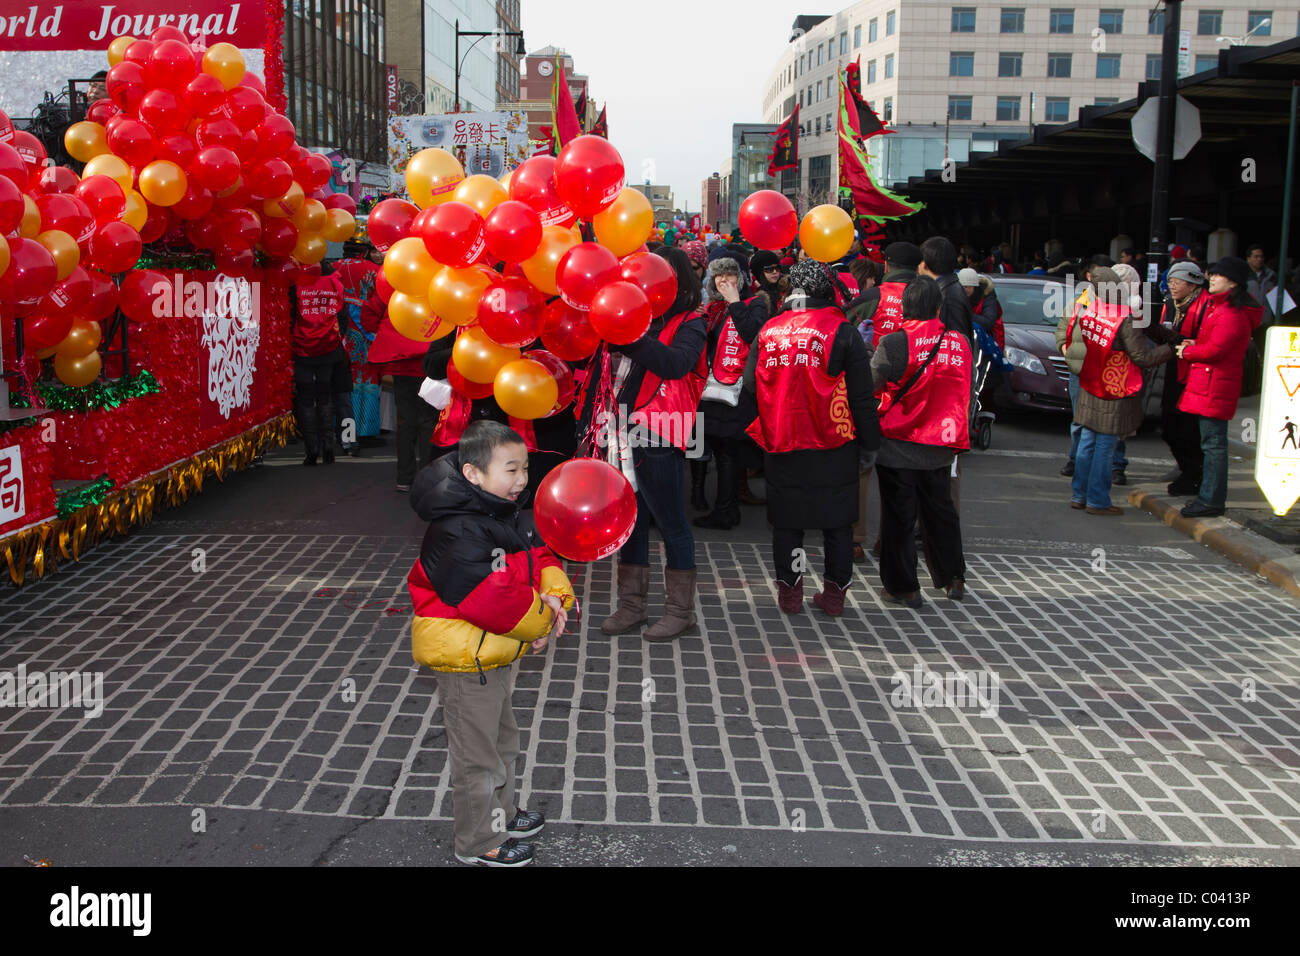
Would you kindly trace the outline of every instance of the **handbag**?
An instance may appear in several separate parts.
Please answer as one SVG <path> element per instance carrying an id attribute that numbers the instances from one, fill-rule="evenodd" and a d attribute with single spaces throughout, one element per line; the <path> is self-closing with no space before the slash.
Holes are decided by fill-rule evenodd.
<path id="1" fill-rule="evenodd" d="M 701 401 L 713 401 L 733 407 L 738 405 L 743 385 L 743 378 L 730 385 L 722 383 L 710 372 L 704 389 L 701 395 Z"/>

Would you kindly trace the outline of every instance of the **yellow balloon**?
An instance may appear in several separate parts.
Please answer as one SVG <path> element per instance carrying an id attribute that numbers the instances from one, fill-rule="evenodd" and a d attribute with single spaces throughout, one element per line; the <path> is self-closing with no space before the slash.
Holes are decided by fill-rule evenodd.
<path id="1" fill-rule="evenodd" d="M 292 252 L 292 256 L 301 262 L 309 265 L 313 265 L 322 261 L 327 253 L 327 245 L 324 239 L 317 233 L 300 233 L 298 240 Z"/>
<path id="2" fill-rule="evenodd" d="M 824 262 L 834 261 L 848 253 L 854 238 L 853 221 L 847 212 L 835 205 L 824 204 L 812 208 L 804 217 L 799 228 L 800 245 L 811 258 Z"/>
<path id="3" fill-rule="evenodd" d="M 24 210 L 19 228 L 19 235 L 23 238 L 35 238 L 41 231 L 42 217 L 32 197 L 23 194 Z"/>
<path id="4" fill-rule="evenodd" d="M 130 166 L 119 157 L 111 153 L 105 152 L 88 160 L 82 174 L 82 180 L 94 175 L 105 175 L 114 180 L 121 186 L 124 192 L 130 192 L 134 187 L 133 177 Z"/>
<path id="5" fill-rule="evenodd" d="M 305 194 L 301 186 L 295 181 L 283 195 L 272 199 L 265 200 L 263 204 L 263 210 L 266 215 L 276 218 L 289 218 L 298 212 L 305 203 Z"/>
<path id="6" fill-rule="evenodd" d="M 427 289 L 430 306 L 437 315 L 459 326 L 471 325 L 476 319 L 479 300 L 492 280 L 483 271 L 474 267 L 456 268 L 444 266 L 438 270 Z"/>
<path id="7" fill-rule="evenodd" d="M 94 382 L 99 375 L 102 364 L 98 351 L 92 351 L 87 355 L 72 357 L 58 354 L 54 354 L 54 371 L 60 381 L 69 386 L 85 386 Z"/>
<path id="8" fill-rule="evenodd" d="M 55 261 L 58 281 L 66 279 L 79 264 L 80 251 L 76 241 L 69 233 L 59 230 L 50 230 L 39 233 L 36 237 L 36 242 L 48 250 Z"/>
<path id="9" fill-rule="evenodd" d="M 635 189 L 624 188 L 612 204 L 594 216 L 593 225 L 597 241 L 620 258 L 638 249 L 649 237 L 654 225 L 654 214 L 652 206 L 643 193 Z"/>
<path id="10" fill-rule="evenodd" d="M 139 175 L 139 191 L 149 203 L 165 207 L 174 205 L 185 196 L 187 189 L 187 176 L 177 164 L 164 160 L 157 160 L 146 165 Z"/>
<path id="11" fill-rule="evenodd" d="M 110 43 L 107 49 L 107 57 L 110 67 L 116 65 L 124 59 L 126 51 L 132 43 L 136 41 L 136 37 L 126 36 L 119 36 Z"/>
<path id="12" fill-rule="evenodd" d="M 0 276 L 3 276 L 9 267 L 11 255 L 8 242 L 4 236 L 0 236 Z"/>
<path id="13" fill-rule="evenodd" d="M 399 291 L 394 291 L 388 303 L 387 315 L 390 322 L 399 334 L 416 341 L 429 342 L 441 336 L 448 325 L 435 315 L 426 299 L 411 296 Z"/>
<path id="14" fill-rule="evenodd" d="M 555 277 L 559 261 L 568 250 L 581 241 L 570 229 L 556 225 L 543 227 L 543 234 L 541 242 L 536 253 L 521 264 L 526 278 L 540 291 L 549 296 L 559 295 Z"/>
<path id="15" fill-rule="evenodd" d="M 452 350 L 452 361 L 457 370 L 469 381 L 480 384 L 493 383 L 499 370 L 508 363 L 520 358 L 520 349 L 503 347 L 492 341 L 480 327 L 473 326 L 462 329 L 458 335 Z"/>
<path id="16" fill-rule="evenodd" d="M 329 209 L 326 213 L 326 221 L 321 231 L 324 238 L 331 242 L 345 242 L 355 234 L 356 226 L 355 218 L 350 213 L 343 209 Z"/>
<path id="17" fill-rule="evenodd" d="M 422 209 L 437 205 L 450 200 L 456 187 L 466 177 L 460 163 L 451 153 L 439 148 L 425 148 L 411 157 L 405 170 L 405 184 L 413 202 Z"/>
<path id="18" fill-rule="evenodd" d="M 327 210 L 319 200 L 309 199 L 291 216 L 291 222 L 300 232 L 321 232 L 326 224 L 327 220 Z"/>
<path id="19" fill-rule="evenodd" d="M 533 420 L 547 415 L 554 407 L 558 399 L 558 384 L 549 370 L 542 364 L 531 359 L 521 358 L 510 362 L 501 367 L 494 378 L 494 396 L 498 404 L 507 415 L 524 420 Z"/>
<path id="20" fill-rule="evenodd" d="M 121 221 L 125 222 L 138 232 L 144 227 L 148 214 L 146 201 L 140 193 L 132 189 L 126 192 L 124 212 L 118 217 Z"/>
<path id="21" fill-rule="evenodd" d="M 88 162 L 95 157 L 109 152 L 105 129 L 101 124 L 88 121 L 82 121 L 73 124 L 66 129 L 64 136 L 64 144 L 67 151 L 73 158 L 81 162 Z"/>
<path id="22" fill-rule="evenodd" d="M 98 322 L 83 318 L 76 318 L 65 338 L 56 346 L 56 355 L 68 358 L 87 356 L 98 348 L 102 340 L 102 330 Z"/>
<path id="23" fill-rule="evenodd" d="M 476 210 L 484 218 L 495 207 L 509 198 L 508 189 L 497 180 L 487 175 L 477 174 L 462 180 L 453 191 L 452 199 L 470 206 Z"/>
<path id="24" fill-rule="evenodd" d="M 421 238 L 407 237 L 391 246 L 385 256 L 383 266 L 384 274 L 393 288 L 414 297 L 423 298 L 428 294 L 431 282 L 441 267 L 428 253 Z"/>
<path id="25" fill-rule="evenodd" d="M 245 61 L 239 49 L 232 44 L 225 42 L 219 42 L 208 48 L 202 59 L 202 71 L 217 78 L 228 91 L 240 83 L 246 71 Z"/>
<path id="26" fill-rule="evenodd" d="M 510 169 L 503 174 L 498 180 L 503 187 L 508 191 L 515 169 Z"/>

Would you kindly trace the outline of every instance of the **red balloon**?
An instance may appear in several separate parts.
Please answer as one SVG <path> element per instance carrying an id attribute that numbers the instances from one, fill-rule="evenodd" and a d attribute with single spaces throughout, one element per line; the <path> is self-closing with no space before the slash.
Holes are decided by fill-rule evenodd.
<path id="1" fill-rule="evenodd" d="M 291 257 L 284 257 L 280 258 L 273 258 L 268 265 L 267 272 L 269 276 L 274 276 L 289 284 L 293 284 L 297 282 L 300 270 L 299 262 Z"/>
<path id="2" fill-rule="evenodd" d="M 88 240 L 95 227 L 95 220 L 86 203 L 74 195 L 58 193 L 39 196 L 35 201 L 41 217 L 41 231 L 60 230 L 71 236 L 79 243 Z"/>
<path id="3" fill-rule="evenodd" d="M 212 249 L 220 240 L 215 226 L 210 218 L 205 217 L 186 221 L 183 228 L 187 239 L 197 248 L 204 249 Z"/>
<path id="4" fill-rule="evenodd" d="M 200 149 L 217 146 L 233 150 L 241 145 L 243 136 L 242 132 L 234 122 L 218 115 L 217 117 L 200 122 L 195 131 L 195 140 Z"/>
<path id="5" fill-rule="evenodd" d="M 172 228 L 174 218 L 170 208 L 148 204 L 146 222 L 140 230 L 140 236 L 142 243 L 147 244 L 157 241 Z"/>
<path id="6" fill-rule="evenodd" d="M 0 277 L 0 302 L 14 306 L 16 314 L 27 315 L 48 294 L 57 282 L 57 267 L 51 253 L 35 240 L 16 237 L 7 240 L 10 253 L 10 262 L 8 268 Z"/>
<path id="7" fill-rule="evenodd" d="M 138 322 L 149 322 L 164 317 L 164 312 L 174 304 L 173 278 L 157 270 L 130 270 L 123 278 L 119 294 L 121 311 L 129 318 Z M 163 299 L 155 312 L 155 301 Z"/>
<path id="8" fill-rule="evenodd" d="M 65 279 L 57 283 L 41 301 L 36 311 L 52 314 L 77 314 L 89 304 L 91 292 L 91 281 L 86 270 L 78 264 Z"/>
<path id="9" fill-rule="evenodd" d="M 636 494 L 627 480 L 619 470 L 594 457 L 568 460 L 552 470 L 540 484 L 534 507 L 535 524 L 542 539 L 559 555 L 573 561 L 595 561 L 612 553 L 622 546 L 631 535 L 637 516 Z"/>
<path id="10" fill-rule="evenodd" d="M 389 282 L 381 269 L 376 275 L 375 292 L 384 304 L 388 303 L 395 290 Z"/>
<path id="11" fill-rule="evenodd" d="M 173 213 L 183 220 L 197 220 L 208 214 L 213 207 L 214 199 L 211 191 L 195 182 L 190 181 L 187 186 L 187 192 L 180 200 L 171 207 Z"/>
<path id="12" fill-rule="evenodd" d="M 143 69 L 147 66 L 155 44 L 149 39 L 138 39 L 127 46 L 124 56 L 125 61 L 138 65 Z"/>
<path id="13" fill-rule="evenodd" d="M 106 272 L 117 273 L 126 271 L 138 261 L 142 250 L 142 243 L 139 233 L 128 224 L 121 221 L 106 223 L 97 228 L 90 242 L 91 253 L 95 266 Z"/>
<path id="14" fill-rule="evenodd" d="M 342 209 L 355 217 L 357 207 L 354 199 L 346 193 L 332 193 L 321 201 L 327 210 L 334 209 Z"/>
<path id="15" fill-rule="evenodd" d="M 26 317 L 23 326 L 25 350 L 32 353 L 58 345 L 67 335 L 78 315 L 73 310 L 54 313 L 38 311 Z"/>
<path id="16" fill-rule="evenodd" d="M 556 282 L 561 298 L 569 305 L 579 309 L 587 309 L 599 290 L 620 277 L 619 260 L 605 247 L 593 242 L 583 242 L 569 249 L 559 261 L 556 272 Z"/>
<path id="17" fill-rule="evenodd" d="M 651 307 L 645 293 L 635 284 L 625 281 L 612 282 L 600 290 L 593 300 L 589 313 L 592 328 L 605 340 L 616 345 L 630 344 L 640 338 L 649 327 L 652 317 Z"/>
<path id="18" fill-rule="evenodd" d="M 6 235 L 18 229 L 25 209 L 25 204 L 23 200 L 23 192 L 8 176 L 0 176 L 0 235 Z"/>
<path id="19" fill-rule="evenodd" d="M 94 175 L 80 181 L 74 190 L 74 195 L 85 203 L 91 214 L 97 224 L 117 220 L 125 209 L 125 193 L 116 181 L 105 175 Z"/>
<path id="20" fill-rule="evenodd" d="M 263 200 L 283 195 L 293 182 L 291 169 L 289 164 L 280 159 L 270 159 L 255 165 L 248 169 L 245 179 L 250 195 L 255 199 Z"/>
<path id="21" fill-rule="evenodd" d="M 247 71 L 239 82 L 238 86 L 248 87 L 253 89 L 265 98 L 266 92 L 263 80 L 251 71 Z"/>
<path id="22" fill-rule="evenodd" d="M 183 131 L 190 121 L 190 113 L 177 93 L 168 88 L 156 88 L 146 93 L 140 103 L 139 112 L 141 120 L 147 124 L 157 136 Z"/>
<path id="23" fill-rule="evenodd" d="M 150 55 L 149 70 L 154 86 L 180 91 L 197 75 L 198 71 L 191 48 L 182 36 L 178 39 L 154 40 L 155 45 Z"/>
<path id="24" fill-rule="evenodd" d="M 592 328 L 587 312 L 573 308 L 557 298 L 544 307 L 540 327 L 540 337 L 545 349 L 566 361 L 581 361 L 594 353 L 601 341 L 600 335 Z"/>
<path id="25" fill-rule="evenodd" d="M 487 249 L 495 259 L 518 264 L 533 255 L 540 245 L 543 228 L 540 216 L 535 209 L 523 202 L 510 200 L 499 204 L 490 211 L 484 222 L 484 236 Z"/>
<path id="26" fill-rule="evenodd" d="M 0 142 L 0 175 L 10 179 L 21 191 L 26 191 L 30 181 L 30 174 L 23 159 L 14 147 L 7 142 Z"/>
<path id="27" fill-rule="evenodd" d="M 798 215 L 791 201 L 782 194 L 774 190 L 767 189 L 754 192 L 743 201 L 738 213 L 737 222 L 743 237 L 758 249 L 771 250 L 783 249 L 790 244 L 798 233 L 799 225 Z"/>
<path id="28" fill-rule="evenodd" d="M 189 40 L 184 32 L 177 27 L 170 25 L 164 25 L 158 27 L 150 34 L 149 39 L 153 44 L 161 44 L 165 41 L 170 40 L 183 42 L 189 53 Z"/>
<path id="29" fill-rule="evenodd" d="M 298 230 L 289 219 L 269 217 L 262 222 L 261 246 L 268 255 L 275 256 L 287 256 L 292 252 L 298 242 Z"/>
<path id="30" fill-rule="evenodd" d="M 466 204 L 454 201 L 449 201 L 425 210 L 413 221 L 412 232 L 419 235 L 430 255 L 440 263 L 458 268 L 466 267 L 478 257 L 484 247 L 484 222 L 476 210 Z"/>
<path id="31" fill-rule="evenodd" d="M 11 144 L 23 160 L 27 168 L 29 181 L 33 182 L 38 179 L 45 166 L 47 154 L 44 144 L 32 134 L 24 130 L 14 130 Z"/>
<path id="32" fill-rule="evenodd" d="M 447 379 L 453 390 L 472 400 L 480 400 L 492 396 L 494 392 L 494 383 L 481 384 L 468 381 L 456 368 L 450 361 L 447 366 Z"/>
<path id="33" fill-rule="evenodd" d="M 265 118 L 267 105 L 262 96 L 255 90 L 249 87 L 238 86 L 228 91 L 221 113 L 230 119 L 243 131 L 255 129 Z"/>
<path id="34" fill-rule="evenodd" d="M 556 158 L 548 156 L 535 156 L 525 161 L 515 169 L 510 181 L 509 191 L 511 199 L 523 202 L 534 209 L 540 217 L 542 225 L 559 225 L 568 227 L 578 220 L 578 214 L 568 207 L 557 192 L 555 178 Z"/>
<path id="35" fill-rule="evenodd" d="M 233 150 L 222 146 L 209 146 L 201 149 L 196 156 L 190 171 L 191 175 L 198 184 L 215 192 L 225 191 L 240 181 L 240 160 Z"/>
<path id="36" fill-rule="evenodd" d="M 200 72 L 187 85 L 183 94 L 185 105 L 194 117 L 205 120 L 217 114 L 226 103 L 226 91 L 224 86 L 216 77 Z"/>
<path id="37" fill-rule="evenodd" d="M 254 212 L 246 208 L 237 208 L 225 211 L 214 218 L 218 233 L 223 243 L 229 246 L 252 246 L 260 239 L 262 230 L 260 220 Z"/>
<path id="38" fill-rule="evenodd" d="M 214 261 L 217 272 L 232 276 L 251 276 L 256 268 L 255 254 L 250 246 L 242 244 L 218 247 L 214 252 Z"/>
<path id="39" fill-rule="evenodd" d="M 86 309 L 87 318 L 97 321 L 102 321 L 110 317 L 118 307 L 119 297 L 119 289 L 111 276 L 97 269 L 89 269 L 88 274 L 90 281 L 90 296 Z"/>
<path id="40" fill-rule="evenodd" d="M 235 185 L 214 194 L 214 208 L 221 209 L 234 209 L 247 206 L 253 201 L 247 190 L 243 187 L 242 178 L 237 180 Z"/>
<path id="41" fill-rule="evenodd" d="M 296 133 L 293 123 L 286 117 L 276 112 L 272 112 L 265 115 L 257 128 L 260 147 L 267 150 L 266 155 L 281 157 L 293 145 Z"/>
<path id="42" fill-rule="evenodd" d="M 549 418 L 565 409 L 574 399 L 576 388 L 573 371 L 565 361 L 552 353 L 543 349 L 525 351 L 521 357 L 534 360 L 545 366 L 556 380 L 558 389 L 557 402 L 550 412 L 540 417 Z"/>
<path id="43" fill-rule="evenodd" d="M 494 281 L 483 294 L 478 303 L 477 319 L 485 334 L 496 344 L 509 348 L 520 348 L 533 342 L 538 336 L 541 314 L 544 307 L 544 297 L 527 280 L 514 278 L 501 278 Z"/>
<path id="44" fill-rule="evenodd" d="M 197 147 L 192 139 L 188 134 L 180 132 L 173 132 L 162 136 L 158 142 L 158 148 L 155 158 L 172 162 L 184 170 L 188 170 L 197 154 Z"/>
<path id="45" fill-rule="evenodd" d="M 379 251 L 385 251 L 398 241 L 411 235 L 412 222 L 420 211 L 413 203 L 398 199 L 386 199 L 375 205 L 367 218 L 367 231 L 371 241 Z"/>
<path id="46" fill-rule="evenodd" d="M 593 135 L 583 135 L 572 140 L 563 147 L 555 161 L 554 175 L 557 194 L 580 218 L 589 219 L 615 201 L 625 185 L 624 164 L 618 150 L 605 138 Z"/>
<path id="47" fill-rule="evenodd" d="M 302 174 L 297 177 L 304 189 L 310 191 L 321 188 L 328 183 L 333 173 L 333 165 L 327 157 L 319 153 L 310 153 L 300 168 Z"/>
<path id="48" fill-rule="evenodd" d="M 86 120 L 104 125 L 113 115 L 118 115 L 122 112 L 119 107 L 115 105 L 111 99 L 105 97 L 97 100 L 87 108 Z"/>
<path id="49" fill-rule="evenodd" d="M 123 60 L 110 68 L 107 72 L 105 86 L 109 97 L 117 107 L 126 113 L 135 113 L 146 91 L 144 71 L 140 64 L 127 60 Z M 137 46 L 137 43 L 128 48 L 128 53 Z"/>
<path id="50" fill-rule="evenodd" d="M 70 168 L 59 166 L 46 166 L 41 171 L 35 184 L 37 192 L 42 194 L 57 193 L 73 193 L 80 182 L 76 174 Z"/>
<path id="51" fill-rule="evenodd" d="M 140 121 L 128 118 L 116 123 L 113 128 L 107 135 L 107 142 L 111 151 L 133 167 L 141 168 L 154 158 L 157 150 L 157 143 L 149 127 Z"/>
<path id="52" fill-rule="evenodd" d="M 662 257 L 646 253 L 634 253 L 621 260 L 621 279 L 635 285 L 645 293 L 650 303 L 653 316 L 663 315 L 675 300 L 677 293 L 676 275 L 671 265 Z"/>

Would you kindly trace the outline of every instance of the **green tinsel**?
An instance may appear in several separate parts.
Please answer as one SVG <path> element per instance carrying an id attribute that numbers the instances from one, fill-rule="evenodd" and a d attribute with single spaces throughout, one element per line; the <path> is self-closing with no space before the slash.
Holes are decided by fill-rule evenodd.
<path id="1" fill-rule="evenodd" d="M 93 481 L 61 493 L 57 497 L 57 513 L 60 518 L 65 518 L 84 507 L 101 504 L 115 484 L 106 473 Z"/>
<path id="2" fill-rule="evenodd" d="M 109 381 L 98 381 L 86 386 L 38 385 L 37 389 L 46 408 L 52 411 L 90 411 L 117 407 L 130 398 L 141 397 L 159 392 L 161 387 L 154 376 L 146 369 L 133 376 Z"/>

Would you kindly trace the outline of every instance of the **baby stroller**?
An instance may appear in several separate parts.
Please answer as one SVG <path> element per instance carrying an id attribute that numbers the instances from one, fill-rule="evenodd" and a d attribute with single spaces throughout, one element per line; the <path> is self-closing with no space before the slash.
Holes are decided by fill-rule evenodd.
<path id="1" fill-rule="evenodd" d="M 997 344 L 992 334 L 977 324 L 974 329 L 977 351 L 973 373 L 973 387 L 974 393 L 971 409 L 970 433 L 972 446 L 986 451 L 992 443 L 992 426 L 996 420 L 996 413 L 983 408 L 981 397 L 990 374 L 994 369 L 1006 373 L 1014 372 L 1014 367 L 1006 362 L 1002 349 Z"/>

